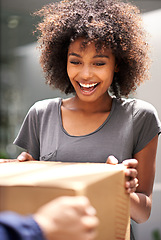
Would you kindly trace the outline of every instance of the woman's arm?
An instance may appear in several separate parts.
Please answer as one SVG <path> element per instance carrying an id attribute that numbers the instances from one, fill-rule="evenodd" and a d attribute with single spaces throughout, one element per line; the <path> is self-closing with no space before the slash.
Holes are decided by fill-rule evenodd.
<path id="1" fill-rule="evenodd" d="M 152 193 L 155 174 L 156 156 L 157 147 L 158 139 L 158 135 L 156 135 L 142 150 L 134 155 L 134 158 L 138 160 L 138 167 L 137 165 L 138 177 L 137 175 L 139 185 L 135 193 L 131 193 L 130 195 L 131 203 L 131 218 L 138 223 L 140 223 L 144 222 L 149 218 L 151 210 L 152 200 Z"/>
<path id="2" fill-rule="evenodd" d="M 152 200 L 152 193 L 155 174 L 155 164 L 158 139 L 158 135 L 156 135 L 142 150 L 134 155 L 134 159 L 123 160 L 123 164 L 128 168 L 125 171 L 125 175 L 127 179 L 125 183 L 125 188 L 128 194 L 129 192 L 130 194 L 130 204 L 131 202 L 130 211 L 130 215 L 132 219 L 138 223 L 142 223 L 144 222 L 149 218 L 151 210 Z M 109 156 L 107 160 L 108 165 L 109 164 L 114 164 L 114 165 L 118 163 L 118 160 L 113 156 Z"/>

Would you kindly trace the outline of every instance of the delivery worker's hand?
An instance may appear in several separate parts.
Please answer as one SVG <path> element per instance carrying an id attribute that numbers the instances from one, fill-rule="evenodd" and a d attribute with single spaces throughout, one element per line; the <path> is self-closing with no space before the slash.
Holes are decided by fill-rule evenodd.
<path id="1" fill-rule="evenodd" d="M 135 192 L 138 186 L 138 181 L 137 176 L 138 172 L 137 171 L 138 161 L 135 159 L 127 159 L 122 162 L 123 165 L 127 167 L 125 171 L 125 176 L 127 177 L 127 181 L 125 182 L 125 186 L 126 190 L 128 193 L 132 193 Z M 107 164 L 111 164 L 114 165 L 118 164 L 118 160 L 113 156 L 109 156 L 106 162 Z"/>
<path id="2" fill-rule="evenodd" d="M 34 216 L 34 218 L 39 225 L 43 232 L 47 240 L 91 240 L 95 239 L 96 235 L 96 229 L 98 225 L 98 219 L 95 214 L 97 213 L 94 208 L 90 204 L 89 200 L 85 197 L 60 197 L 41 207 L 38 211 Z"/>
<path id="3" fill-rule="evenodd" d="M 17 158 L 17 160 L 21 162 L 26 161 L 34 161 L 35 160 L 30 154 L 26 152 L 22 152 Z"/>

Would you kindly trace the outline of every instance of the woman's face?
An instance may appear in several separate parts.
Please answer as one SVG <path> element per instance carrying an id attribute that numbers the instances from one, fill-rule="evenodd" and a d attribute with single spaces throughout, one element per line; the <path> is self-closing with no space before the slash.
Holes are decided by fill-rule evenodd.
<path id="1" fill-rule="evenodd" d="M 85 48 L 81 48 L 81 46 L 83 39 L 78 39 L 70 44 L 68 52 L 67 65 L 67 72 L 70 80 L 74 88 L 79 99 L 88 102 L 95 101 L 104 96 L 107 95 L 107 91 L 113 81 L 113 77 L 115 69 L 115 58 L 111 50 L 106 48 L 99 51 L 100 52 L 96 51 L 94 42 L 87 44 Z"/>

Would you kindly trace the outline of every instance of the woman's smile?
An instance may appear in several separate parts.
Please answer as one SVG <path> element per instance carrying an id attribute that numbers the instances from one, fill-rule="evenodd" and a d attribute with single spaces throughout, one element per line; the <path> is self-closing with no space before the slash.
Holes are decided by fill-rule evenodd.
<path id="1" fill-rule="evenodd" d="M 82 48 L 83 39 L 80 38 L 71 43 L 69 47 L 68 53 L 67 68 L 67 72 L 70 80 L 74 88 L 79 99 L 85 101 L 95 101 L 106 94 L 107 95 L 108 88 L 109 88 L 112 82 L 115 68 L 115 58 L 110 49 L 104 48 L 99 51 L 100 52 L 96 51 L 95 45 L 93 42 L 89 43 L 84 47 Z"/>
<path id="2" fill-rule="evenodd" d="M 80 87 L 80 89 L 82 93 L 82 94 L 87 95 L 93 94 L 93 93 L 96 89 L 98 87 L 99 83 L 85 83 L 77 82 Z"/>

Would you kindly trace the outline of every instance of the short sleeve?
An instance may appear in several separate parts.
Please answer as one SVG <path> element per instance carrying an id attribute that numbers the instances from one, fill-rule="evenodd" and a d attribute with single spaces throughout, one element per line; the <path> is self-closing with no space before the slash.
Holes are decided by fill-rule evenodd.
<path id="1" fill-rule="evenodd" d="M 134 143 L 133 154 L 134 154 L 142 150 L 158 133 L 158 136 L 161 132 L 161 125 L 156 109 L 150 104 L 144 101 L 140 100 L 136 100 L 134 101 L 133 110 L 133 127 Z"/>
<path id="2" fill-rule="evenodd" d="M 14 144 L 18 145 L 18 146 L 27 150 L 29 154 L 31 154 L 34 159 L 38 160 L 39 158 L 39 144 L 40 146 L 39 139 L 39 128 L 38 117 L 38 113 L 36 110 L 36 105 L 34 104 L 30 109 L 27 114 L 24 120 L 17 137 L 16 138 L 14 142 Z"/>

